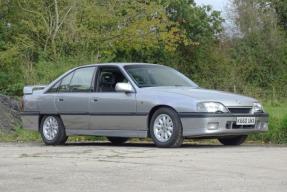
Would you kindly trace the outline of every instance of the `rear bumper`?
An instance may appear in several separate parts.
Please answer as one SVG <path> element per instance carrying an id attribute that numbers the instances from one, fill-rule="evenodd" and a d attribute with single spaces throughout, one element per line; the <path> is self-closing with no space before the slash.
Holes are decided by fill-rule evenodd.
<path id="1" fill-rule="evenodd" d="M 179 113 L 183 128 L 183 136 L 188 137 L 200 138 L 201 137 L 216 137 L 234 135 L 246 135 L 251 133 L 255 133 L 264 132 L 268 131 L 268 113 L 252 114 L 219 114 L 197 113 Z M 236 125 L 236 117 L 255 117 L 256 122 L 255 125 L 241 126 Z"/>
<path id="2" fill-rule="evenodd" d="M 39 129 L 39 112 L 22 112 L 21 115 L 22 123 L 24 128 L 27 129 L 38 131 Z"/>

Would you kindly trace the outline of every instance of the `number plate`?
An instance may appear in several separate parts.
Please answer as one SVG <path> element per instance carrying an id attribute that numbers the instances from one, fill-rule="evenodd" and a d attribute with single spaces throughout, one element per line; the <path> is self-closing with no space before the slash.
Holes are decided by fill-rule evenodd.
<path id="1" fill-rule="evenodd" d="M 255 117 L 237 117 L 237 121 L 236 124 L 239 125 L 255 125 Z"/>

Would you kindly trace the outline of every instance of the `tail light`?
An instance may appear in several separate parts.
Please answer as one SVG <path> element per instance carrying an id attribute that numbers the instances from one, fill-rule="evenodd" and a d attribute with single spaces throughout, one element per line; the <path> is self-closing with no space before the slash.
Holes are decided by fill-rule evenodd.
<path id="1" fill-rule="evenodd" d="M 22 97 L 19 102 L 19 108 L 21 112 L 24 111 L 24 99 Z"/>

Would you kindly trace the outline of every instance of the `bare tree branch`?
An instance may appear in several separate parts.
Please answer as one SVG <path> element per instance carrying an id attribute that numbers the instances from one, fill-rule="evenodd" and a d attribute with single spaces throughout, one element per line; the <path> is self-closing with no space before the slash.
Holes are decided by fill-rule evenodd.
<path id="1" fill-rule="evenodd" d="M 44 23 L 47 29 L 49 29 L 49 26 L 47 21 L 44 16 L 44 15 L 39 12 L 30 10 L 23 7 L 19 1 L 17 1 L 20 8 L 25 11 L 29 13 L 30 13 L 40 16 Z M 24 2 L 26 2 L 25 0 Z"/>

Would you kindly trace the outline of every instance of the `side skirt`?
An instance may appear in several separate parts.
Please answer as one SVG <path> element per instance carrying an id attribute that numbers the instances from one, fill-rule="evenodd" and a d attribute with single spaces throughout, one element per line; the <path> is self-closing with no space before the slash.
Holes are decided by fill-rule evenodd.
<path id="1" fill-rule="evenodd" d="M 66 129 L 66 133 L 68 136 L 77 135 L 88 135 L 101 136 L 118 137 L 140 137 L 142 138 L 147 137 L 147 130 L 142 131 L 134 130 L 133 131 L 129 130 L 93 130 L 75 129 Z"/>

